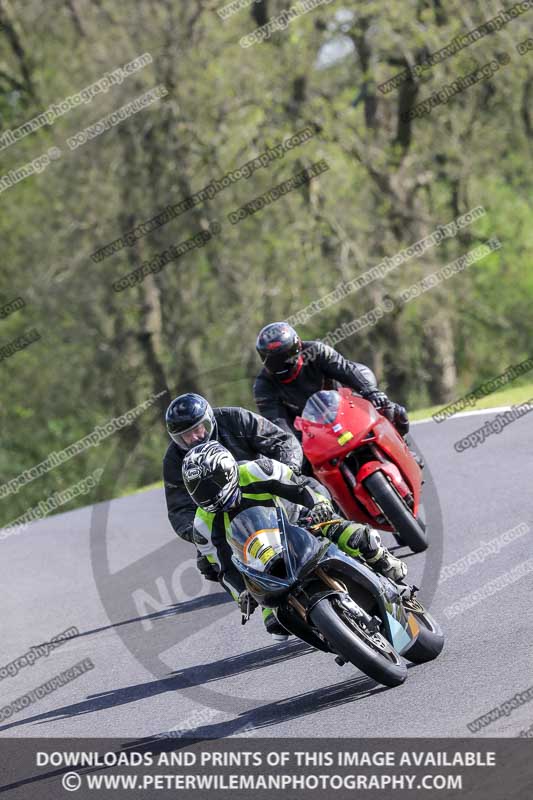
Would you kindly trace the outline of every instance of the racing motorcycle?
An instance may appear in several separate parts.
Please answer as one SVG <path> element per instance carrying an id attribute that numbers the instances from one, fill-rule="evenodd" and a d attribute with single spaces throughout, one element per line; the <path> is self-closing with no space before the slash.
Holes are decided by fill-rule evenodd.
<path id="1" fill-rule="evenodd" d="M 294 425 L 302 434 L 302 447 L 316 477 L 329 491 L 345 517 L 393 533 L 400 544 L 406 544 L 413 552 L 421 552 L 428 547 L 424 521 L 420 513 L 422 471 L 403 439 L 386 416 L 379 413 L 371 403 L 344 387 L 337 390 L 321 390 L 309 398 L 300 417 L 296 418 Z"/>
<path id="2" fill-rule="evenodd" d="M 255 506 L 243 510 L 233 518 L 227 540 L 232 550 L 232 561 L 243 577 L 248 592 L 259 605 L 272 608 L 277 619 L 288 631 L 319 650 L 335 654 L 339 666 L 349 662 L 379 683 L 391 687 L 404 683 L 407 675 L 406 659 L 414 663 L 422 663 L 437 658 L 445 642 L 441 629 L 415 597 L 417 588 L 395 583 L 375 572 L 361 561 L 349 557 L 327 539 L 304 528 L 290 523 L 282 507 Z M 243 625 L 251 614 L 250 603 L 243 615 Z"/>

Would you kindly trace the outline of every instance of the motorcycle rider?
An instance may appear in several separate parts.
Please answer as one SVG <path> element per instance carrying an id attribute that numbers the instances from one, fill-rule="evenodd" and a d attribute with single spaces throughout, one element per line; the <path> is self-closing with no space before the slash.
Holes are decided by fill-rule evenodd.
<path id="1" fill-rule="evenodd" d="M 286 431 L 294 432 L 294 418 L 301 414 L 309 397 L 322 389 L 334 389 L 340 384 L 349 387 L 371 402 L 378 411 L 388 417 L 403 437 L 409 432 L 409 421 L 404 407 L 389 400 L 386 394 L 378 389 L 376 379 L 372 371 L 364 365 L 346 359 L 331 347 L 319 341 L 302 341 L 296 331 L 286 322 L 275 322 L 264 326 L 257 337 L 256 349 L 263 363 L 263 368 L 255 380 L 253 390 L 255 402 L 260 413 Z"/>
<path id="2" fill-rule="evenodd" d="M 194 540 L 199 550 L 217 570 L 221 584 L 241 606 L 243 600 L 250 601 L 242 576 L 231 561 L 231 549 L 227 541 L 232 519 L 243 509 L 255 506 L 276 506 L 281 504 L 291 523 L 309 526 L 322 523 L 321 532 L 344 552 L 354 558 L 360 557 L 377 571 L 395 581 L 403 580 L 407 572 L 406 564 L 395 557 L 382 545 L 379 533 L 370 527 L 339 519 L 329 501 L 305 483 L 305 479 L 294 474 L 290 467 L 267 457 L 238 463 L 232 454 L 218 442 L 206 442 L 189 450 L 183 461 L 182 469 L 184 485 L 197 507 L 194 522 Z M 287 634 L 270 609 L 262 609 L 266 630 L 277 638 L 287 638 Z"/>
<path id="3" fill-rule="evenodd" d="M 163 470 L 165 493 L 169 520 L 176 534 L 186 541 L 193 542 L 193 524 L 196 508 L 184 485 L 182 477 L 182 463 L 189 449 L 201 443 L 212 439 L 217 440 L 231 451 L 237 459 L 251 460 L 261 455 L 273 458 L 286 464 L 295 472 L 300 473 L 303 455 L 300 444 L 291 432 L 286 431 L 259 415 L 239 407 L 228 407 L 212 408 L 205 398 L 195 393 L 186 393 L 174 398 L 166 412 L 166 425 L 171 441 L 164 457 Z M 206 558 L 198 553 L 196 566 L 206 579 L 216 581 L 218 575 Z"/>

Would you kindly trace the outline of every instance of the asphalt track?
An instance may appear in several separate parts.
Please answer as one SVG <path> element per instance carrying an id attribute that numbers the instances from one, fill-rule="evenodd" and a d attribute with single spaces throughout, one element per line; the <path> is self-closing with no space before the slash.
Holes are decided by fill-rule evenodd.
<path id="1" fill-rule="evenodd" d="M 271 644 L 257 613 L 243 628 L 237 611 L 215 584 L 201 584 L 191 563 L 191 546 L 176 539 L 167 521 L 162 490 L 152 491 L 48 518 L 1 542 L 2 563 L 2 666 L 73 625 L 80 633 L 56 650 L 0 681 L 1 708 L 84 659 L 90 658 L 95 668 L 0 722 L 1 737 L 105 736 L 150 737 L 174 730 L 213 738 L 241 734 L 264 737 L 365 736 L 470 736 L 467 723 L 533 685 L 531 601 L 532 572 L 450 619 L 445 612 L 449 605 L 532 557 L 531 531 L 459 574 L 432 587 L 422 585 L 420 597 L 435 593 L 430 608 L 447 633 L 445 649 L 436 662 L 411 668 L 404 686 L 387 691 L 350 666 L 338 667 L 329 655 L 316 652 L 293 639 L 285 644 Z M 431 421 L 413 426 L 413 437 L 438 487 L 443 519 L 442 565 L 448 565 L 522 522 L 533 526 L 531 479 L 533 415 L 519 420 L 474 449 L 457 454 L 452 443 L 481 426 L 490 414 L 460 417 L 438 425 Z M 481 730 L 476 736 L 515 736 L 533 723 L 533 703 L 526 703 Z M 438 542 L 427 553 L 408 557 L 410 582 L 419 583 L 426 558 L 433 558 L 433 577 L 439 573 Z"/>

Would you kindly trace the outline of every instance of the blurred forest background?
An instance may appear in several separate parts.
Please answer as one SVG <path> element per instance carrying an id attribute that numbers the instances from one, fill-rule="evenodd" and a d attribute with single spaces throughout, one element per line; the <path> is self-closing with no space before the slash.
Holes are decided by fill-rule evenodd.
<path id="1" fill-rule="evenodd" d="M 521 57 L 515 47 L 532 33 L 533 10 L 385 95 L 376 86 L 498 13 L 502 4 L 485 0 L 372 0 L 358 3 L 335 0 L 299 17 L 269 40 L 243 49 L 238 40 L 291 5 L 283 0 L 261 0 L 223 20 L 216 12 L 223 0 L 48 0 L 0 1 L 0 133 L 12 129 L 146 51 L 154 58 L 150 65 L 0 153 L 0 176 L 57 146 L 62 158 L 0 194 L 1 305 L 21 295 L 27 305 L 0 322 L 0 347 L 35 327 L 42 339 L 2 362 L 0 480 L 2 484 L 163 389 L 166 393 L 132 425 L 0 501 L 1 525 L 97 468 L 136 452 L 121 483 L 133 488 L 158 480 L 167 439 L 161 419 L 170 397 L 188 390 L 204 393 L 214 405 L 240 404 L 253 408 L 251 383 L 260 366 L 254 348 L 257 331 L 267 322 L 282 319 L 474 207 L 483 205 L 487 214 L 452 238 L 315 316 L 298 329 L 304 338 L 319 338 L 493 236 L 500 240 L 503 248 L 339 345 L 342 354 L 371 365 L 390 396 L 410 409 L 449 401 L 531 355 L 531 310 L 533 294 L 532 155 L 533 105 L 533 50 Z M 316 134 L 306 142 L 98 264 L 90 257 L 93 251 L 307 126 Z M 169 246 L 218 221 L 220 234 L 132 288 L 116 293 L 111 283 Z M 511 63 L 421 118 L 406 123 L 404 113 L 439 89 L 503 53 Z M 234 226 L 226 218 L 230 212 L 322 158 L 331 169 Z M 167 87 L 167 96 L 71 152 L 66 139 L 159 84 Z M 82 506 L 118 492 L 113 470 L 107 470 L 95 492 L 78 500 Z"/>

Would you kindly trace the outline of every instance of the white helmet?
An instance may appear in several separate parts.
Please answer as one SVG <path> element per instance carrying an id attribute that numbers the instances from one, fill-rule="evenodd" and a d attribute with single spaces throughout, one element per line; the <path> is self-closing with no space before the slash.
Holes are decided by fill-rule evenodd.
<path id="1" fill-rule="evenodd" d="M 185 486 L 189 494 L 195 503 L 206 511 L 214 513 L 219 511 L 226 510 L 232 506 L 240 499 L 239 476 L 239 471 L 237 463 L 230 451 L 216 441 L 209 441 L 201 444 L 189 450 L 183 461 L 182 468 L 182 474 Z"/>

